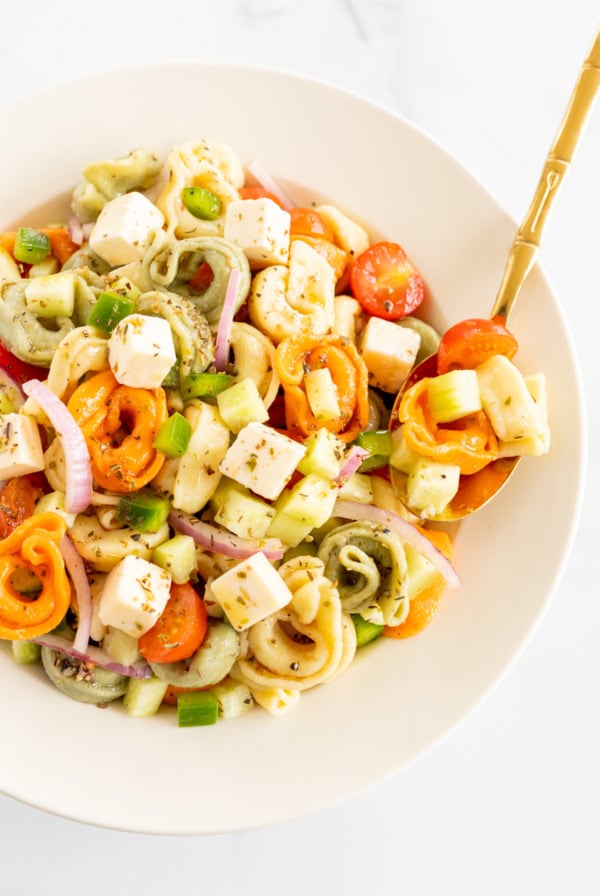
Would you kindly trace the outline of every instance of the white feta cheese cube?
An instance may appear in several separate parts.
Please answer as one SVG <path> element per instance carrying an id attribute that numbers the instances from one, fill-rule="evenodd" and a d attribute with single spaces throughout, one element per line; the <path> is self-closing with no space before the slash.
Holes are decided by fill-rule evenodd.
<path id="1" fill-rule="evenodd" d="M 362 333 L 359 352 L 368 369 L 370 384 L 387 392 L 395 393 L 399 390 L 414 364 L 420 345 L 420 335 L 413 330 L 383 319 L 371 317 Z"/>
<path id="2" fill-rule="evenodd" d="M 252 268 L 263 268 L 271 265 L 287 263 L 290 243 L 290 214 L 281 208 L 272 200 L 268 198 L 235 200 L 227 206 L 224 228 L 224 238 L 244 251 Z"/>
<path id="3" fill-rule="evenodd" d="M 134 313 L 123 318 L 116 326 L 112 332 L 108 342 L 109 365 L 117 381 L 123 385 L 150 389 L 159 387 L 167 374 L 176 361 L 176 354 L 170 324 L 162 318 Z"/>
<path id="4" fill-rule="evenodd" d="M 165 608 L 170 595 L 171 577 L 167 571 L 140 557 L 126 556 L 108 574 L 103 586 L 98 609 L 98 619 L 106 626 L 112 626 L 137 638 L 153 627 Z"/>
<path id="5" fill-rule="evenodd" d="M 164 220 L 163 213 L 141 193 L 134 191 L 118 196 L 106 203 L 99 215 L 89 238 L 89 244 L 91 249 L 113 267 L 142 260 L 151 232 L 162 227 Z"/>
<path id="6" fill-rule="evenodd" d="M 292 598 L 292 593 L 262 551 L 242 561 L 211 582 L 211 593 L 225 613 L 232 627 L 238 631 L 242 631 L 259 622 L 288 604 Z"/>
<path id="7" fill-rule="evenodd" d="M 305 447 L 286 436 L 261 423 L 253 422 L 242 429 L 218 467 L 222 473 L 240 483 L 261 496 L 270 500 L 277 498 L 291 477 L 298 464 L 306 452 Z"/>
<path id="8" fill-rule="evenodd" d="M 0 416 L 0 479 L 9 479 L 44 470 L 44 456 L 38 427 L 34 419 L 24 414 L 9 413 Z"/>

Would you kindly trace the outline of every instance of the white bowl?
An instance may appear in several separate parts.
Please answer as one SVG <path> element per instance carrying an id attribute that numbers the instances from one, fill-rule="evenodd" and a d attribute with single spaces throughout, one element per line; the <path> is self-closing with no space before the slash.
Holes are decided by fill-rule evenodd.
<path id="1" fill-rule="evenodd" d="M 380 640 L 334 682 L 306 694 L 297 706 L 277 719 L 260 710 L 210 728 L 179 729 L 171 712 L 135 721 L 114 705 L 103 711 L 71 701 L 53 688 L 39 670 L 15 665 L 6 649 L 0 649 L 0 789 L 17 799 L 71 819 L 129 831 L 170 834 L 212 833 L 251 828 L 319 810 L 401 771 L 465 719 L 507 671 L 536 628 L 554 592 L 571 545 L 582 492 L 584 428 L 581 390 L 572 344 L 559 303 L 538 266 L 529 277 L 510 322 L 520 342 L 518 361 L 523 372 L 546 372 L 554 443 L 547 457 L 523 460 L 507 487 L 491 505 L 460 525 L 456 540 L 456 559 L 464 587 L 446 594 L 436 621 L 423 634 L 406 641 Z M 469 316 L 488 315 L 516 227 L 478 180 L 437 144 L 405 120 L 357 96 L 300 77 L 263 69 L 223 64 L 183 64 L 132 69 L 85 80 L 20 101 L 2 111 L 0 228 L 16 222 L 42 225 L 62 208 L 85 163 L 143 146 L 163 152 L 178 142 L 203 136 L 230 144 L 245 162 L 256 156 L 291 191 L 301 184 L 309 196 L 325 196 L 363 220 L 376 233 L 401 243 L 426 278 L 430 291 L 426 311 L 442 327 Z"/>

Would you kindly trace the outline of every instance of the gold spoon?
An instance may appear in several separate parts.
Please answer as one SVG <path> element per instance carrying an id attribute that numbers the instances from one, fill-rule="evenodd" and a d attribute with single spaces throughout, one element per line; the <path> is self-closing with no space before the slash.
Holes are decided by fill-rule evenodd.
<path id="1" fill-rule="evenodd" d="M 489 318 L 499 316 L 507 320 L 522 287 L 535 262 L 550 212 L 562 181 L 570 166 L 600 85 L 600 30 L 596 35 L 591 51 L 582 66 L 558 132 L 548 154 L 533 198 L 524 220 L 513 241 L 500 287 Z M 515 468 L 520 457 L 497 459 L 478 473 L 461 477 L 458 492 L 443 512 L 431 519 L 438 521 L 453 521 L 461 519 L 486 505 L 504 485 Z M 437 375 L 436 354 L 426 358 L 414 368 L 395 400 L 390 419 L 390 430 L 399 426 L 398 410 L 401 399 L 408 388 L 424 377 Z M 402 503 L 406 504 L 406 475 L 390 467 L 391 480 Z"/>

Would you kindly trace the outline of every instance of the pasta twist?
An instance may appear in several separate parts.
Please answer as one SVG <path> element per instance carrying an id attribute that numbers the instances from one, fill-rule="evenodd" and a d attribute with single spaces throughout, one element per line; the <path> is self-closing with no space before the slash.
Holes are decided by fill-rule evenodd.
<path id="1" fill-rule="evenodd" d="M 191 238 L 174 239 L 162 231 L 156 231 L 151 239 L 143 260 L 143 269 L 149 281 L 158 289 L 165 289 L 188 298 L 206 318 L 211 326 L 216 327 L 221 315 L 230 274 L 234 268 L 241 273 L 234 305 L 236 312 L 245 300 L 250 287 L 250 270 L 247 258 L 243 251 L 229 242 L 219 237 L 200 236 Z M 207 288 L 200 292 L 193 288 L 193 278 L 200 265 L 206 261 L 212 272 L 212 279 Z"/>
<path id="2" fill-rule="evenodd" d="M 317 557 L 301 556 L 285 562 L 278 570 L 292 594 L 291 602 L 280 611 L 257 623 L 248 630 L 248 655 L 237 662 L 236 675 L 247 684 L 257 702 L 271 705 L 282 699 L 285 692 L 300 692 L 326 682 L 346 669 L 352 660 L 356 650 L 356 637 L 353 622 L 343 610 L 336 587 L 324 574 L 324 565 Z M 268 700 L 264 694 L 265 690 L 271 695 Z M 273 688 L 277 693 L 277 700 L 273 696 Z"/>
<path id="3" fill-rule="evenodd" d="M 401 539 L 395 532 L 382 525 L 365 520 L 345 524 L 334 529 L 326 535 L 319 547 L 318 556 L 324 565 L 325 575 L 337 584 L 343 608 L 350 613 L 359 613 L 368 621 L 391 626 L 400 624 L 407 617 L 409 606 L 407 591 L 407 567 L 404 549 Z"/>
<path id="4" fill-rule="evenodd" d="M 173 147 L 166 160 L 167 182 L 156 202 L 165 217 L 167 232 L 179 238 L 222 235 L 226 209 L 229 203 L 239 198 L 238 189 L 244 184 L 244 172 L 240 161 L 233 151 L 225 145 L 202 140 L 198 142 L 190 141 Z M 221 213 L 213 220 L 198 219 L 186 209 L 181 197 L 182 188 L 193 186 L 205 188 L 217 196 L 221 203 Z"/>
<path id="5" fill-rule="evenodd" d="M 233 356 L 233 365 L 236 372 L 235 382 L 249 378 L 254 381 L 262 398 L 266 408 L 270 407 L 278 393 L 280 382 L 275 366 L 275 349 L 268 337 L 255 327 L 241 322 L 233 322 L 231 329 L 230 345 Z"/>
<path id="6" fill-rule="evenodd" d="M 144 190 L 152 184 L 161 170 L 161 162 L 155 154 L 146 150 L 138 149 L 131 152 L 125 157 L 114 160 L 100 160 L 88 164 L 83 171 L 84 181 L 75 188 L 72 199 L 72 211 L 83 223 L 94 221 L 106 203 L 117 196 L 135 190 Z"/>
<path id="7" fill-rule="evenodd" d="M 303 333 L 314 335 L 324 335 L 333 329 L 334 317 L 335 278 L 331 266 L 311 247 L 300 239 L 292 242 L 290 249 L 289 266 L 274 265 L 259 272 L 254 278 L 248 302 L 250 320 L 277 344 L 286 337 Z"/>
<path id="8" fill-rule="evenodd" d="M 111 521 L 111 528 L 103 528 L 96 511 L 78 515 L 69 530 L 69 534 L 79 554 L 93 570 L 100 572 L 108 572 L 120 561 L 130 555 L 150 560 L 153 549 L 169 538 L 169 526 L 166 522 L 154 533 L 140 531 L 132 527 L 122 525 L 117 529 Z"/>

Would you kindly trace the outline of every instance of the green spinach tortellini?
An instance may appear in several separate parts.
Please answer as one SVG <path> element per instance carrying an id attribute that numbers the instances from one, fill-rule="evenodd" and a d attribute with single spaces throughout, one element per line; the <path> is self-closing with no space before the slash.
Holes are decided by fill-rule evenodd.
<path id="1" fill-rule="evenodd" d="M 324 563 L 326 576 L 337 584 L 344 611 L 351 613 L 359 613 L 366 620 L 374 623 L 394 626 L 404 621 L 409 609 L 407 590 L 407 567 L 405 553 L 400 537 L 386 526 L 365 520 L 345 524 L 331 530 L 319 545 L 318 556 Z"/>

